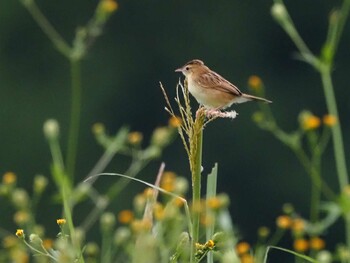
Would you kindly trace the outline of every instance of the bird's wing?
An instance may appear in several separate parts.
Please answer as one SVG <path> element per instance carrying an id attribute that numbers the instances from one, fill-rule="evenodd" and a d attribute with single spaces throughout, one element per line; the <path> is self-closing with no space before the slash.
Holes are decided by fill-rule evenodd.
<path id="1" fill-rule="evenodd" d="M 200 75 L 196 80 L 196 82 L 204 88 L 213 89 L 219 90 L 226 93 L 232 94 L 236 96 L 241 96 L 242 92 L 234 85 L 228 81 L 218 74 L 213 72 L 206 72 L 208 73 L 200 74 Z"/>

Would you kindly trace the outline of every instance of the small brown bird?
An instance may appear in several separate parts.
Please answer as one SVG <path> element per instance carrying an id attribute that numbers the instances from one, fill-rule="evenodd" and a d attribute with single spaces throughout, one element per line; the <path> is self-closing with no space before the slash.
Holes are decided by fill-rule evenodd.
<path id="1" fill-rule="evenodd" d="M 243 93 L 234 85 L 218 74 L 210 69 L 200 60 L 194 59 L 185 64 L 184 66 L 175 70 L 175 72 L 182 72 L 187 81 L 189 91 L 199 103 L 209 109 L 217 110 L 226 108 L 230 106 L 234 103 L 241 103 L 253 100 L 262 102 L 271 103 L 269 100 L 251 95 Z"/>

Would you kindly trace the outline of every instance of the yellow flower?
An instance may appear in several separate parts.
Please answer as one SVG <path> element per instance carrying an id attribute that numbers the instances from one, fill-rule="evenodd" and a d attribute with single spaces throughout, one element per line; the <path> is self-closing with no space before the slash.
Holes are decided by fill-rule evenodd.
<path id="1" fill-rule="evenodd" d="M 242 255 L 248 253 L 250 249 L 251 248 L 249 243 L 245 242 L 241 242 L 237 244 L 236 247 L 236 251 L 238 255 Z"/>
<path id="2" fill-rule="evenodd" d="M 152 222 L 149 220 L 144 219 L 142 220 L 134 220 L 131 224 L 131 229 L 136 233 L 144 232 L 147 231 L 151 230 L 152 226 Z"/>
<path id="3" fill-rule="evenodd" d="M 205 244 L 206 247 L 210 249 L 213 249 L 215 245 L 215 242 L 212 240 L 208 240 Z"/>
<path id="4" fill-rule="evenodd" d="M 28 222 L 30 218 L 30 214 L 28 212 L 21 210 L 19 211 L 17 211 L 14 215 L 14 219 L 15 223 L 19 225 L 23 225 L 23 224 Z"/>
<path id="5" fill-rule="evenodd" d="M 129 133 L 128 138 L 129 143 L 133 145 L 136 145 L 142 142 L 143 136 L 141 132 L 138 132 L 137 131 Z"/>
<path id="6" fill-rule="evenodd" d="M 152 188 L 149 187 L 145 189 L 143 193 L 143 194 L 147 199 L 155 197 L 154 196 L 154 192 L 156 191 Z"/>
<path id="7" fill-rule="evenodd" d="M 335 125 L 337 122 L 337 118 L 333 115 L 328 114 L 323 116 L 323 121 L 324 125 L 331 127 Z"/>
<path id="8" fill-rule="evenodd" d="M 168 123 L 170 127 L 177 128 L 181 126 L 182 122 L 181 118 L 172 116 L 169 120 Z"/>
<path id="9" fill-rule="evenodd" d="M 282 216 L 277 217 L 276 221 L 276 225 L 280 228 L 283 229 L 287 229 L 291 227 L 292 225 L 292 220 L 289 216 L 285 215 L 280 215 Z"/>
<path id="10" fill-rule="evenodd" d="M 22 229 L 17 229 L 16 234 L 17 237 L 24 239 L 25 235 L 24 234 L 24 230 Z"/>
<path id="11" fill-rule="evenodd" d="M 310 114 L 310 115 L 304 117 L 302 121 L 302 128 L 305 130 L 310 130 L 318 128 L 320 126 L 321 122 L 320 118 L 314 115 Z"/>
<path id="12" fill-rule="evenodd" d="M 319 237 L 312 237 L 310 240 L 310 248 L 314 249 L 315 250 L 322 250 L 325 246 L 325 241 Z"/>
<path id="13" fill-rule="evenodd" d="M 118 6 L 118 3 L 113 0 L 102 0 L 101 2 L 101 6 L 102 10 L 106 12 L 111 13 L 117 10 Z"/>
<path id="14" fill-rule="evenodd" d="M 42 244 L 44 248 L 48 250 L 49 249 L 53 248 L 54 241 L 51 239 L 44 239 Z"/>
<path id="15" fill-rule="evenodd" d="M 178 207 L 182 207 L 184 205 L 185 201 L 181 198 L 177 198 L 179 197 L 176 198 L 175 197 L 172 201 L 174 205 Z"/>
<path id="16" fill-rule="evenodd" d="M 259 91 L 263 86 L 263 84 L 261 78 L 255 75 L 253 75 L 249 77 L 248 82 L 249 87 L 257 91 Z"/>
<path id="17" fill-rule="evenodd" d="M 105 132 L 105 126 L 101 123 L 96 123 L 94 124 L 93 124 L 92 128 L 92 132 L 95 134 L 101 134 Z"/>
<path id="18" fill-rule="evenodd" d="M 204 215 L 201 215 L 200 219 L 200 223 L 204 226 L 209 226 L 213 225 L 214 221 L 214 216 L 206 214 L 202 214 Z"/>
<path id="19" fill-rule="evenodd" d="M 7 172 L 3 175 L 2 182 L 3 180 L 3 184 L 7 185 L 14 184 L 16 182 L 17 178 L 16 174 L 12 172 Z"/>
<path id="20" fill-rule="evenodd" d="M 123 211 L 119 212 L 118 217 L 118 221 L 123 224 L 127 224 L 131 222 L 134 218 L 134 215 L 132 211 L 128 210 L 121 210 Z"/>
<path id="21" fill-rule="evenodd" d="M 206 202 L 207 202 L 207 206 L 210 208 L 216 210 L 214 209 L 218 209 L 220 208 L 222 204 L 221 205 L 221 200 L 217 197 L 211 197 L 213 198 L 208 198 Z"/>
<path id="22" fill-rule="evenodd" d="M 254 263 L 254 257 L 252 255 L 248 254 L 243 254 L 245 255 L 242 255 L 241 259 L 241 263 Z"/>
<path id="23" fill-rule="evenodd" d="M 309 248 L 309 243 L 306 239 L 300 238 L 299 238 L 295 240 L 293 244 L 294 249 L 298 252 L 306 252 Z"/>
<path id="24" fill-rule="evenodd" d="M 56 221 L 59 226 L 62 226 L 66 224 L 66 219 L 57 219 Z"/>
<path id="25" fill-rule="evenodd" d="M 297 233 L 301 233 L 304 232 L 305 228 L 305 222 L 304 220 L 300 218 L 297 218 L 293 220 L 293 223 L 291 227 L 293 231 Z"/>
<path id="26" fill-rule="evenodd" d="M 173 172 L 167 171 L 163 173 L 162 179 L 160 185 L 164 190 L 171 192 L 174 190 L 175 186 L 176 178 L 176 174 Z"/>
<path id="27" fill-rule="evenodd" d="M 159 203 L 155 203 L 153 210 L 155 218 L 158 220 L 160 220 L 164 219 L 165 213 L 165 211 L 163 205 Z"/>

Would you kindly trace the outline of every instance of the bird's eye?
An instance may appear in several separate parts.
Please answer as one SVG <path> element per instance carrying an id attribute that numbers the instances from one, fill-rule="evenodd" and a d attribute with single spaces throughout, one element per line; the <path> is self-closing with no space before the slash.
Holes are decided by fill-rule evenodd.
<path id="1" fill-rule="evenodd" d="M 188 70 L 189 70 L 189 69 L 188 65 L 185 69 Z"/>

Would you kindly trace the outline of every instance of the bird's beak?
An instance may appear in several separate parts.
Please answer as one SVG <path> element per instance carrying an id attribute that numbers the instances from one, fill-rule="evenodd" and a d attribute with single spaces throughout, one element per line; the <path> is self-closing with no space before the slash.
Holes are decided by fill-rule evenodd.
<path id="1" fill-rule="evenodd" d="M 175 72 L 182 72 L 183 70 L 182 66 L 181 68 L 176 69 Z"/>

